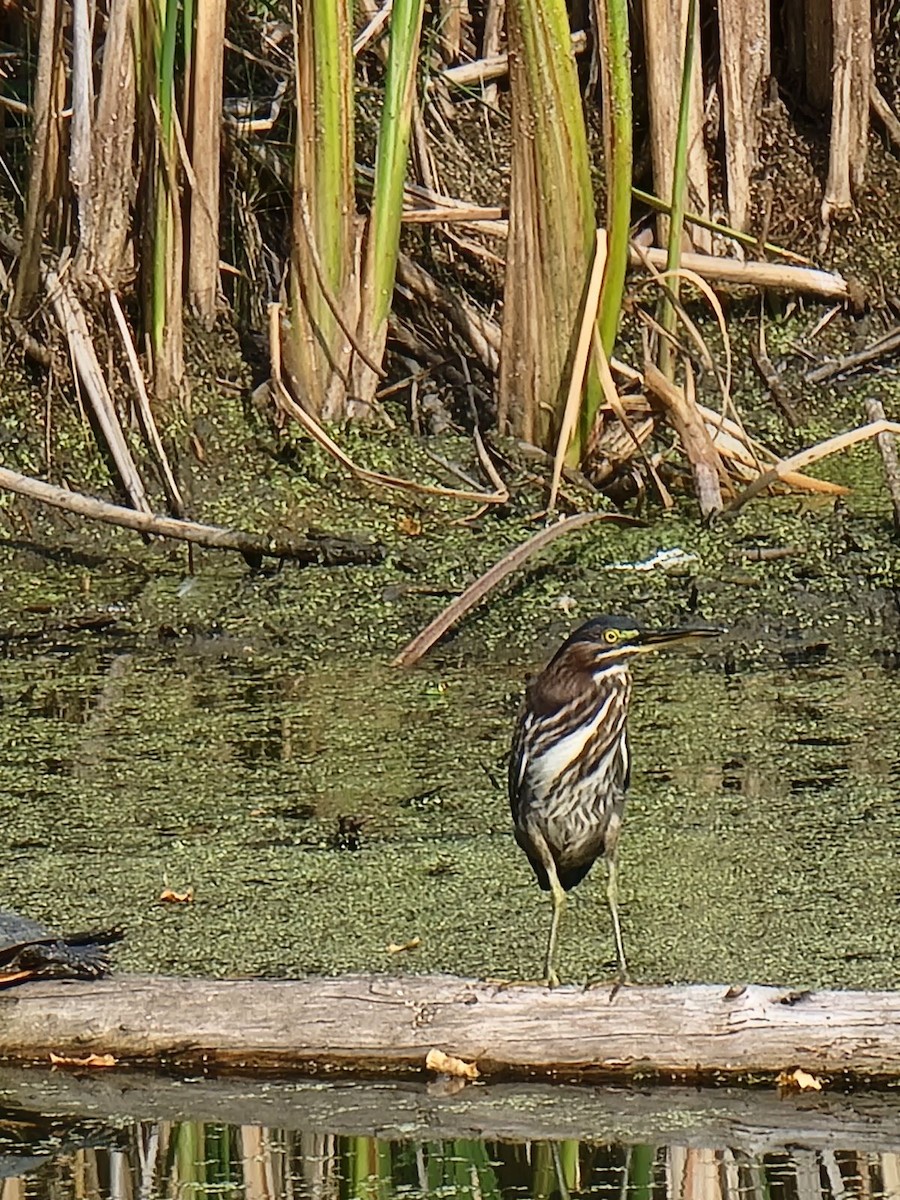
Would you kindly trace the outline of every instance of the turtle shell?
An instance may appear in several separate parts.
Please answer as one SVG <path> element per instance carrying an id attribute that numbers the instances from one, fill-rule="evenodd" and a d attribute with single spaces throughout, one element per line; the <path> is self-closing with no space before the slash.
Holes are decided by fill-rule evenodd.
<path id="1" fill-rule="evenodd" d="M 30 919 L 10 910 L 0 910 L 0 987 L 38 977 L 98 978 L 112 969 L 109 948 L 123 937 L 123 931 L 117 928 L 58 936 Z"/>

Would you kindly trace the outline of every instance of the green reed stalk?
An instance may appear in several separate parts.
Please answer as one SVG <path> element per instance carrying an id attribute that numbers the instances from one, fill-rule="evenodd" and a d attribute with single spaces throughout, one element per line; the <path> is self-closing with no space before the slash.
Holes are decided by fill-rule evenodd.
<path id="1" fill-rule="evenodd" d="M 563 422 L 574 350 L 596 238 L 590 166 L 582 102 L 564 0 L 508 0 L 507 11 L 512 129 L 512 161 L 499 390 L 499 423 L 515 435 L 553 451 Z M 569 456 L 580 459 L 584 447 L 576 429 Z M 589 375 L 587 387 L 599 388 L 595 375 Z"/>
<path id="2" fill-rule="evenodd" d="M 682 242 L 684 227 L 691 92 L 696 34 L 697 0 L 689 0 L 686 26 L 682 78 L 672 184 L 669 233 L 667 251 L 667 272 L 677 271 L 680 264 Z M 663 298 L 661 321 L 662 328 L 670 333 L 674 332 L 676 321 L 676 304 L 679 292 L 678 275 L 669 274 L 666 282 L 670 294 Z M 661 370 L 671 378 L 673 373 L 672 353 L 669 341 L 663 337 L 660 344 L 659 359 Z"/>
<path id="3" fill-rule="evenodd" d="M 632 100 L 628 7 L 627 0 L 595 0 L 602 49 L 605 152 L 607 172 L 607 256 L 597 314 L 597 324 L 602 346 L 608 358 L 612 354 L 620 320 L 628 259 L 631 216 L 631 193 L 633 173 Z M 579 413 L 578 432 L 567 453 L 568 466 L 578 466 L 590 436 L 602 398 L 602 390 L 594 383 L 595 373 L 590 373 Z"/>
<path id="4" fill-rule="evenodd" d="M 601 292 L 598 314 L 598 324 L 602 345 L 608 357 L 612 354 L 620 318 L 628 256 L 631 215 L 631 197 L 633 163 L 631 62 L 627 0 L 605 0 L 603 6 L 604 26 L 601 34 L 605 44 L 607 126 L 606 147 L 608 182 L 607 221 L 608 239 L 607 260 Z"/>
<path id="5" fill-rule="evenodd" d="M 175 67 L 179 5 L 178 0 L 163 0 L 159 5 L 155 27 L 156 73 L 156 95 L 159 125 L 158 132 L 159 154 L 155 169 L 153 265 L 151 289 L 151 337 L 157 370 L 166 357 L 166 334 L 173 262 L 174 218 L 173 208 L 178 198 L 171 193 L 170 176 L 177 158 L 174 129 L 175 83 Z"/>
<path id="6" fill-rule="evenodd" d="M 371 289 L 372 305 L 369 315 L 370 329 L 376 340 L 387 321 L 391 307 L 399 246 L 403 195 L 415 95 L 416 71 L 424 5 L 423 0 L 395 0 L 390 23 L 390 43 L 385 84 L 385 92 L 376 157 L 373 202 L 368 233 L 366 268 L 366 281 Z"/>

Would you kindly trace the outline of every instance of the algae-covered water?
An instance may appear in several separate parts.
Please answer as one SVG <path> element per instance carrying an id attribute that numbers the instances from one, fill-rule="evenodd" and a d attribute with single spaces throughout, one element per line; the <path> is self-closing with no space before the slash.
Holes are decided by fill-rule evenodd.
<path id="1" fill-rule="evenodd" d="M 129 932 L 117 959 L 123 970 L 290 977 L 312 972 L 443 970 L 488 977 L 534 978 L 541 966 L 550 907 L 511 836 L 505 791 L 505 758 L 522 682 L 564 631 L 590 612 L 577 590 L 548 599 L 540 647 L 523 624 L 489 640 L 462 639 L 405 673 L 349 636 L 352 652 L 308 638 L 272 638 L 261 621 L 207 621 L 201 634 L 183 616 L 206 593 L 224 614 L 243 611 L 249 589 L 289 588 L 284 578 L 252 583 L 242 568 L 187 579 L 170 571 L 169 621 L 138 633 L 134 624 L 85 629 L 42 613 L 32 629 L 5 637 L 0 665 L 0 811 L 7 846 L 0 860 L 0 894 L 5 902 L 59 926 L 117 922 Z M 729 613 L 720 572 L 703 617 L 729 620 L 730 633 L 704 652 L 675 652 L 638 664 L 631 722 L 634 773 L 621 850 L 621 910 L 633 974 L 641 981 L 737 981 L 871 988 L 895 986 L 898 945 L 897 683 L 891 626 L 873 619 L 874 598 L 852 605 L 842 596 L 810 613 L 809 590 L 798 591 L 797 614 L 741 615 L 740 601 L 755 585 L 737 577 Z M 574 893 L 562 942 L 562 977 L 575 981 L 602 975 L 613 959 L 601 864 Z M 92 593 L 128 590 L 96 567 Z M 653 583 L 641 579 L 642 612 L 653 611 Z M 194 896 L 186 903 L 160 901 L 165 889 Z"/>

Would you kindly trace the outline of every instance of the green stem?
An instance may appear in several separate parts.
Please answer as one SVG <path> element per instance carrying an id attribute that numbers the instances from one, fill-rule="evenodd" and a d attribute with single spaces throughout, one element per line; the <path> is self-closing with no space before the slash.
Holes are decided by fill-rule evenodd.
<path id="1" fill-rule="evenodd" d="M 686 28 L 679 113 L 673 170 L 670 225 L 667 252 L 667 273 L 677 271 L 680 261 L 684 223 L 690 114 L 691 86 L 696 35 L 697 0 L 689 0 Z M 664 298 L 661 323 L 664 330 L 674 332 L 676 318 L 675 304 L 678 298 L 679 286 L 677 275 L 669 274 L 666 282 L 670 294 Z M 664 337 L 660 344 L 660 368 L 668 377 L 672 378 L 672 361 L 670 344 Z"/>

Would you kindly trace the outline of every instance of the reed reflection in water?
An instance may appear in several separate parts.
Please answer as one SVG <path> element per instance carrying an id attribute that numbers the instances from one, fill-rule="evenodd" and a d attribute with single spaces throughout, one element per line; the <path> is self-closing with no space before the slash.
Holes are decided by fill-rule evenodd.
<path id="1" fill-rule="evenodd" d="M 900 1200 L 900 1153 L 791 1147 L 754 1156 L 743 1149 L 724 1146 L 626 1145 L 617 1142 L 561 1140 L 517 1143 L 466 1139 L 420 1142 L 302 1132 L 251 1125 L 234 1126 L 191 1121 L 138 1123 L 88 1139 L 95 1144 L 65 1150 L 41 1164 L 0 1157 L 0 1200 L 206 1200 L 217 1196 L 247 1200 L 396 1200 L 420 1197 L 459 1197 L 463 1200 L 567 1200 L 575 1196 L 609 1200 L 884 1200 Z"/>

